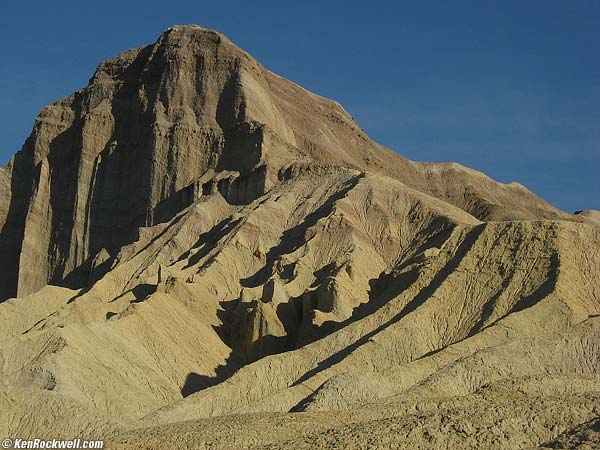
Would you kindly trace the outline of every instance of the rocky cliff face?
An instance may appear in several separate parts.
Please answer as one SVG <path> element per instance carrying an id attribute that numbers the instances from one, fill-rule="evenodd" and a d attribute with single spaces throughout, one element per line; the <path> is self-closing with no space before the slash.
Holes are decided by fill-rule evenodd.
<path id="1" fill-rule="evenodd" d="M 15 195 L 9 210 L 4 234 L 12 236 L 7 267 L 19 267 L 17 280 L 12 276 L 6 282 L 21 295 L 32 292 L 49 282 L 61 282 L 73 274 L 79 284 L 86 282 L 86 262 L 103 248 L 111 255 L 124 243 L 133 240 L 138 227 L 166 220 L 187 205 L 181 197 L 182 191 L 210 169 L 238 171 L 241 177 L 265 177 L 262 172 L 252 173 L 263 160 L 263 126 L 252 118 L 252 107 L 248 108 L 242 81 L 244 72 L 258 71 L 258 65 L 218 34 L 192 28 L 167 31 L 155 45 L 126 52 L 114 60 L 101 64 L 87 87 L 43 110 L 37 120 L 32 134 L 11 165 Z M 258 185 L 255 192 L 241 193 L 252 197 L 262 193 Z"/>
<path id="2" fill-rule="evenodd" d="M 23 148 L 0 173 L 0 299 L 0 400 L 0 436 L 108 439 L 113 448 L 371 448 L 528 448 L 571 441 L 597 423 L 600 383 L 600 229 L 595 210 L 571 216 L 555 209 L 516 183 L 505 185 L 455 163 L 415 163 L 373 143 L 341 107 L 273 74 L 218 33 L 194 26 L 168 29 L 153 45 L 133 50 L 100 65 L 87 87 L 43 110 Z"/>
<path id="3" fill-rule="evenodd" d="M 372 142 L 340 105 L 315 95 L 271 73 L 220 34 L 194 25 L 167 30 L 155 44 L 123 53 L 115 59 L 101 63 L 87 87 L 41 111 L 30 138 L 0 175 L 0 206 L 1 298 L 26 295 L 50 283 L 81 287 L 89 282 L 92 259 L 102 250 L 113 257 L 121 246 L 136 239 L 138 228 L 169 220 L 202 191 L 220 189 L 231 203 L 248 203 L 266 192 L 278 179 L 279 169 L 293 162 L 329 164 L 385 174 L 455 205 L 481 219 L 550 218 L 567 217 L 518 185 L 501 185 L 476 172 L 457 165 L 413 163 Z"/>

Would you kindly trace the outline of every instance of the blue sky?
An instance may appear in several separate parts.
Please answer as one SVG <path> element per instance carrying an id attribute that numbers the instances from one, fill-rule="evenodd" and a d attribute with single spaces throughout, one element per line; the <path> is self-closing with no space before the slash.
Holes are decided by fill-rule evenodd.
<path id="1" fill-rule="evenodd" d="M 194 23 L 219 30 L 260 60 L 267 68 L 319 94 L 339 101 L 375 140 L 412 159 L 426 161 L 456 161 L 482 171 L 502 182 L 518 181 L 563 210 L 600 209 L 600 0 L 402 1 L 210 1 L 105 0 L 100 2 L 36 1 L 4 2 L 0 10 L 0 40 L 2 47 L 0 70 L 0 165 L 22 146 L 41 107 L 86 85 L 99 62 L 129 48 L 151 43 L 170 25 Z"/>

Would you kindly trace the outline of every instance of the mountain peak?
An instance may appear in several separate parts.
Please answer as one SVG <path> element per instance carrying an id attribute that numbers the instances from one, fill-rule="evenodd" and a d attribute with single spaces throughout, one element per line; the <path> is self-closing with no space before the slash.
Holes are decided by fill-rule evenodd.
<path id="1" fill-rule="evenodd" d="M 0 174 L 11 188 L 8 206 L 2 206 L 0 250 L 5 256 L 1 297 L 32 292 L 49 282 L 80 286 L 88 282 L 90 268 L 98 252 L 116 253 L 121 246 L 137 238 L 139 227 L 165 222 L 189 205 L 191 192 L 219 191 L 230 204 L 249 204 L 279 183 L 281 171 L 292 166 L 331 166 L 385 175 L 464 210 L 478 219 L 570 218 L 527 191 L 507 187 L 457 164 L 443 165 L 414 163 L 373 142 L 347 112 L 338 103 L 319 96 L 271 72 L 220 33 L 195 25 L 177 25 L 163 32 L 154 44 L 130 50 L 100 64 L 88 86 L 42 110 L 31 135 L 8 169 Z"/>
<path id="2" fill-rule="evenodd" d="M 270 72 L 220 34 L 195 26 L 176 26 L 162 34 L 155 43 L 129 51 L 101 64 L 87 87 L 43 109 L 24 147 L 0 173 L 0 376 L 0 426 L 5 437 L 106 439 L 111 448 L 240 448 L 518 448 L 552 444 L 553 439 L 589 431 L 600 402 L 600 288 L 600 216 L 595 210 L 573 216 L 560 212 L 517 183 L 505 185 L 457 163 L 412 162 L 372 141 L 339 104 L 314 94 Z"/>

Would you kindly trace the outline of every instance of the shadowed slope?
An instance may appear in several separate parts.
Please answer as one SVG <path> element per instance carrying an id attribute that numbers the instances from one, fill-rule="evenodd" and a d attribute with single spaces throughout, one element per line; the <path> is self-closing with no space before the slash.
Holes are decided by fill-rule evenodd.
<path id="1" fill-rule="evenodd" d="M 153 45 L 131 50 L 100 64 L 88 86 L 42 110 L 27 142 L 1 175 L 2 189 L 12 194 L 0 196 L 0 253 L 5 254 L 1 298 L 32 293 L 49 282 L 74 287 L 86 286 L 90 281 L 90 270 L 94 258 L 103 251 L 114 256 L 122 246 L 136 240 L 137 227 L 165 222 L 191 203 L 200 190 L 220 190 L 231 204 L 248 204 L 279 182 L 278 171 L 292 162 L 341 166 L 390 176 L 413 188 L 442 199 L 483 220 L 552 219 L 584 220 L 558 211 L 517 184 L 502 185 L 480 173 L 456 164 L 414 163 L 372 142 L 342 107 L 273 74 L 221 34 L 195 26 L 178 26 L 165 31 Z"/>
<path id="2" fill-rule="evenodd" d="M 414 163 L 372 143 L 341 107 L 271 73 L 220 34 L 194 26 L 168 29 L 153 45 L 130 51 L 100 65 L 87 88 L 43 110 L 25 147 L 0 174 L 0 241 L 2 296 L 20 295 L 0 303 L 0 436 L 105 438 L 114 448 L 372 448 L 525 448 L 578 437 L 577 426 L 595 419 L 600 388 L 600 230 L 589 213 L 575 217 L 554 209 L 517 184 L 502 185 L 461 165 Z"/>

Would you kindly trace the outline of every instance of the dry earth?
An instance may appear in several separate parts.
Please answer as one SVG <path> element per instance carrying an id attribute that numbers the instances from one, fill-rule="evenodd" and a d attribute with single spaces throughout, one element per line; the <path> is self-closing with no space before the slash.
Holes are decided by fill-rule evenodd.
<path id="1" fill-rule="evenodd" d="M 108 448 L 132 449 L 215 448 L 405 448 L 409 449 L 598 448 L 600 411 L 600 230 L 597 210 L 573 215 L 557 210 L 517 183 L 505 185 L 455 163 L 414 163 L 372 142 L 341 106 L 274 75 L 220 34 L 194 25 L 169 28 L 155 44 L 130 51 L 100 65 L 87 87 L 43 110 L 23 148 L 0 173 L 0 337 L 0 436 L 107 439 Z"/>

